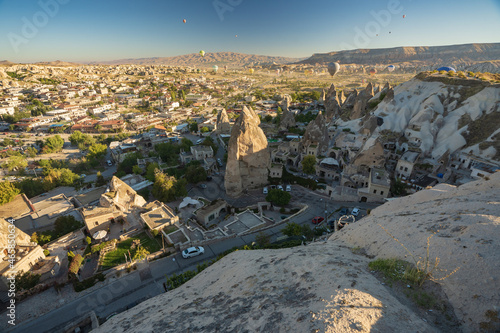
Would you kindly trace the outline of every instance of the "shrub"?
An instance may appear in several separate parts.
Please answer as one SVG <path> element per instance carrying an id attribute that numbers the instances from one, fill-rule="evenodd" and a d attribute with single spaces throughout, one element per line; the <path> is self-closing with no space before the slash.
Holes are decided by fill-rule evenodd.
<path id="1" fill-rule="evenodd" d="M 159 232 L 159 231 L 155 229 L 156 230 L 152 230 L 151 232 L 154 237 L 158 236 Z"/>
<path id="2" fill-rule="evenodd" d="M 83 262 L 83 257 L 79 254 L 78 254 L 74 256 L 69 267 L 68 274 L 71 275 L 71 274 L 75 275 L 77 274 L 82 262 Z"/>
<path id="3" fill-rule="evenodd" d="M 47 257 L 50 256 L 50 251 L 46 249 L 44 249 L 44 251 L 43 251 L 45 256 Z"/>
<path id="4" fill-rule="evenodd" d="M 25 272 L 25 274 L 22 270 L 20 273 L 16 275 L 15 280 L 15 284 L 17 289 L 20 290 L 28 290 L 32 288 L 37 285 L 40 279 L 41 275 L 39 274 L 33 274 L 30 272 Z"/>
<path id="5" fill-rule="evenodd" d="M 270 236 L 263 232 L 259 232 L 256 236 L 256 242 L 260 247 L 264 247 L 270 244 Z"/>
<path id="6" fill-rule="evenodd" d="M 87 245 L 90 245 L 92 241 L 90 237 L 88 236 L 87 235 L 86 240 Z"/>

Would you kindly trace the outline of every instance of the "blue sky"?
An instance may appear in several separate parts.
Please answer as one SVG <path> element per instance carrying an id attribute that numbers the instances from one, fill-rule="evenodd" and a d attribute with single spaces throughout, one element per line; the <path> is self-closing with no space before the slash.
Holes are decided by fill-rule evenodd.
<path id="1" fill-rule="evenodd" d="M 463 1 L 413 0 L 359 0 L 355 1 L 319 0 L 302 1 L 288 0 L 147 0 L 141 1 L 119 0 L 0 0 L 0 60 L 9 60 L 15 62 L 29 62 L 59 60 L 68 61 L 88 61 L 172 56 L 197 52 L 202 49 L 208 52 L 229 51 L 253 54 L 305 57 L 318 53 L 358 48 L 379 48 L 403 46 L 425 46 L 491 42 L 500 42 L 500 0 Z"/>

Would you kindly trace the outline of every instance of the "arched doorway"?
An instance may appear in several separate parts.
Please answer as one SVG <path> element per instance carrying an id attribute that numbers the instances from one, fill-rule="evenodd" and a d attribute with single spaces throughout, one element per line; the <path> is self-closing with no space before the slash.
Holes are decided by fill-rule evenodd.
<path id="1" fill-rule="evenodd" d="M 360 203 L 361 202 L 367 202 L 367 197 L 363 197 L 365 196 L 361 197 Z"/>

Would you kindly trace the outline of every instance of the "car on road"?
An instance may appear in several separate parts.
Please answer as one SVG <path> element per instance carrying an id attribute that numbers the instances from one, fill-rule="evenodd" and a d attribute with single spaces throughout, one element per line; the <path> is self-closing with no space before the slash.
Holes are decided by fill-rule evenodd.
<path id="1" fill-rule="evenodd" d="M 111 161 L 109 160 L 106 161 L 106 162 L 109 167 L 111 167 L 113 165 Z"/>
<path id="2" fill-rule="evenodd" d="M 202 143 L 203 141 L 203 139 L 199 139 L 196 141 L 196 145 L 198 145 Z"/>
<path id="3" fill-rule="evenodd" d="M 88 175 L 84 174 L 81 174 L 80 177 L 82 178 L 84 178 Z"/>
<path id="4" fill-rule="evenodd" d="M 263 189 L 263 194 L 268 194 L 268 189 L 269 188 L 265 187 Z"/>
<path id="5" fill-rule="evenodd" d="M 313 225 L 314 224 L 318 224 L 322 222 L 324 219 L 324 218 L 320 216 L 316 216 L 318 217 L 314 217 L 312 220 Z"/>
<path id="6" fill-rule="evenodd" d="M 212 176 L 207 176 L 206 179 L 207 181 L 211 181 L 213 179 Z"/>
<path id="7" fill-rule="evenodd" d="M 206 189 L 207 187 L 207 185 L 205 184 L 200 184 L 199 187 L 203 189 Z"/>
<path id="8" fill-rule="evenodd" d="M 204 253 L 204 248 L 200 246 L 194 246 L 196 247 L 191 247 L 186 249 L 183 251 L 182 252 L 182 257 L 186 259 L 200 255 Z"/>
<path id="9" fill-rule="evenodd" d="M 360 211 L 360 209 L 356 207 L 352 209 L 351 215 L 352 215 L 356 217 L 359 215 Z"/>
<path id="10" fill-rule="evenodd" d="M 283 186 L 281 185 L 277 185 L 277 189 L 280 190 L 284 191 L 283 190 Z"/>
<path id="11" fill-rule="evenodd" d="M 349 214 L 349 210 L 345 207 L 342 207 L 342 208 L 339 213 L 340 213 L 341 216 L 347 215 Z"/>
<path id="12" fill-rule="evenodd" d="M 220 158 L 217 158 L 217 163 L 221 168 L 223 165 L 223 164 Z"/>
<path id="13" fill-rule="evenodd" d="M 291 185 L 286 185 L 286 190 L 287 192 L 291 192 Z"/>

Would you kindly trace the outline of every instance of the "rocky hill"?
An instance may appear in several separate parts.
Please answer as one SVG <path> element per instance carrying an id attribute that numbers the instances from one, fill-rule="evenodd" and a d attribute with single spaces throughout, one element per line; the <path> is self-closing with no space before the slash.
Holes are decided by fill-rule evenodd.
<path id="1" fill-rule="evenodd" d="M 183 55 L 171 57 L 156 57 L 152 58 L 124 59 L 111 61 L 95 62 L 91 64 L 99 64 L 116 65 L 125 64 L 148 65 L 157 65 L 210 67 L 214 65 L 223 66 L 228 66 L 228 68 L 235 68 L 259 66 L 266 66 L 274 63 L 277 64 L 285 64 L 299 61 L 301 59 L 276 56 L 254 55 L 245 54 L 230 52 L 221 52 L 211 53 L 207 52 L 203 58 L 197 53 Z"/>
<path id="2" fill-rule="evenodd" d="M 381 138 L 385 141 L 390 137 L 395 138 L 405 136 L 400 143 L 411 147 L 436 160 L 446 154 L 451 154 L 457 151 L 473 151 L 475 155 L 488 159 L 500 160 L 500 84 L 491 83 L 469 78 L 448 77 L 447 75 L 423 73 L 389 90 L 388 85 L 363 104 L 361 108 L 350 107 L 344 102 L 339 112 L 342 119 L 337 121 L 337 125 L 360 131 L 365 130 L 372 139 Z M 353 99 L 358 100 L 359 96 L 355 93 Z"/>
<path id="3" fill-rule="evenodd" d="M 478 43 L 472 44 L 441 46 L 400 47 L 377 49 L 361 49 L 315 54 L 309 58 L 297 63 L 313 65 L 317 64 L 324 65 L 330 62 L 336 61 L 342 64 L 346 64 L 369 65 L 374 66 L 381 65 L 386 66 L 390 64 L 397 65 L 400 67 L 416 67 L 420 70 L 424 70 L 433 69 L 444 66 L 452 66 L 458 70 L 468 70 L 498 72 L 500 68 L 498 62 L 500 59 L 500 43 Z"/>
<path id="4" fill-rule="evenodd" d="M 500 207 L 496 193 L 500 185 L 500 172 L 490 179 L 469 183 L 458 188 L 444 184 L 385 204 L 372 211 L 368 217 L 346 227 L 328 240 L 294 248 L 278 250 L 254 250 L 234 252 L 201 273 L 181 287 L 146 301 L 131 309 L 112 318 L 94 332 L 423 332 L 478 332 L 481 328 L 492 332 L 499 328 L 498 318 L 500 261 L 499 237 Z M 441 258 L 439 268 L 450 272 L 460 266 L 456 273 L 435 285 L 445 291 L 444 300 L 449 299 L 448 310 L 417 309 L 404 295 L 407 291 L 400 292 L 380 281 L 367 266 L 375 257 L 408 259 L 406 251 L 377 225 L 383 225 L 418 256 L 424 256 L 427 237 L 438 231 L 431 244 L 431 256 Z M 435 271 L 435 277 L 442 277 L 447 272 Z"/>

